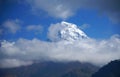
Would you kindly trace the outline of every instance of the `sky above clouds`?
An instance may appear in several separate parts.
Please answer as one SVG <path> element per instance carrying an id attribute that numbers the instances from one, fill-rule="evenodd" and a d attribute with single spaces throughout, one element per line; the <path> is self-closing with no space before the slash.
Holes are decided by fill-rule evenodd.
<path id="1" fill-rule="evenodd" d="M 0 0 L 0 54 L 0 67 L 17 67 L 23 65 L 28 65 L 33 63 L 33 60 L 42 60 L 63 61 L 74 61 L 89 62 L 96 65 L 103 65 L 108 62 L 112 60 L 119 59 L 120 53 L 120 30 L 119 32 L 120 26 L 120 1 L 118 0 L 26 0 L 22 1 L 16 0 Z M 71 23 L 76 25 L 78 29 L 82 30 L 89 38 L 90 39 L 71 41 L 73 42 L 61 41 L 58 39 L 60 39 L 58 34 L 59 30 L 64 29 L 62 26 L 63 26 L 62 21 L 64 21 L 68 23 Z M 56 39 L 59 40 L 60 41 L 55 41 Z"/>

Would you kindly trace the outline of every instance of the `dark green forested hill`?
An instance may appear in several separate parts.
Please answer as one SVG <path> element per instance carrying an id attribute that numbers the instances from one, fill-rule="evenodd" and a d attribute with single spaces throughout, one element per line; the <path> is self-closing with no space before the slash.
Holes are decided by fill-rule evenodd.
<path id="1" fill-rule="evenodd" d="M 116 60 L 114 61 L 113 61 L 103 67 L 97 72 L 95 74 L 94 73 L 92 77 L 120 77 L 120 60 Z"/>
<path id="2" fill-rule="evenodd" d="M 61 62 L 43 62 L 39 63 L 36 63 L 29 66 L 26 66 L 15 68 L 0 69 L 0 77 L 89 77 L 95 72 L 98 70 L 98 67 L 95 66 L 88 63 L 72 62 L 63 63 Z"/>

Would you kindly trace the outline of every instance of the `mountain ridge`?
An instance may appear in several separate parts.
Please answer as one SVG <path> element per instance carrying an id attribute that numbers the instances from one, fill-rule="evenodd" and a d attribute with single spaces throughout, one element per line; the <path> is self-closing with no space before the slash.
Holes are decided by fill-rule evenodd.
<path id="1" fill-rule="evenodd" d="M 80 76 L 84 75 L 84 77 L 88 77 L 92 75 L 92 74 L 98 70 L 98 67 L 91 64 L 86 63 L 74 62 L 63 62 L 65 63 L 61 62 L 56 62 L 48 61 L 50 62 L 46 62 L 36 63 L 28 66 L 24 66 L 13 68 L 0 69 L 0 75 L 1 75 L 0 77 L 64 77 L 69 74 L 71 73 L 76 74 L 78 72 L 79 72 L 79 76 L 78 74 L 77 77 Z M 75 69 L 75 73 L 74 71 Z M 76 77 L 75 75 L 74 77 Z"/>
<path id="2" fill-rule="evenodd" d="M 116 60 L 112 61 L 98 70 L 97 72 L 92 75 L 92 77 L 120 77 L 120 60 Z"/>

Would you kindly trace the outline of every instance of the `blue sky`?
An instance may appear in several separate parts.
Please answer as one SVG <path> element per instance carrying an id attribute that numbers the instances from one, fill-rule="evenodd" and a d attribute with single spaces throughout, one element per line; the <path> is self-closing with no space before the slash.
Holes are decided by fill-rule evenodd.
<path id="1" fill-rule="evenodd" d="M 1 6 L 0 11 L 1 11 L 0 16 L 1 17 L 0 20 L 1 29 L 5 27 L 2 26 L 2 24 L 9 20 L 18 20 L 22 23 L 20 23 L 21 28 L 20 30 L 22 31 L 19 31 L 13 34 L 9 32 L 7 32 L 7 29 L 3 29 L 5 30 L 3 34 L 2 35 L 1 39 L 14 40 L 18 39 L 19 38 L 25 38 L 29 39 L 38 38 L 42 40 L 47 40 L 47 34 L 49 26 L 53 23 L 57 23 L 62 21 L 66 21 L 72 23 L 73 23 L 80 27 L 83 27 L 83 24 L 87 25 L 86 27 L 82 29 L 89 37 L 97 39 L 105 39 L 109 38 L 113 35 L 115 34 L 119 34 L 119 28 L 120 24 L 118 21 L 117 23 L 111 20 L 109 16 L 104 12 L 100 11 L 101 10 L 100 8 L 96 9 L 86 8 L 82 8 L 75 10 L 75 11 L 74 14 L 69 16 L 65 18 L 59 17 L 49 14 L 49 9 L 48 11 L 44 10 L 44 6 L 43 8 L 39 8 L 39 7 L 43 7 L 39 5 L 37 10 L 33 8 L 34 6 L 34 4 L 29 4 L 30 1 L 26 1 L 22 2 L 21 0 L 21 2 L 17 0 L 9 1 L 11 0 L 5 0 L 7 1 L 2 0 L 1 3 L 0 8 Z M 40 34 L 35 34 L 35 31 L 34 31 L 29 32 L 25 30 L 25 26 L 26 27 L 30 25 L 40 25 L 44 28 L 41 29 L 43 29 Z M 71 9 L 71 7 L 70 6 L 71 11 L 74 11 L 73 9 L 76 9 L 76 7 Z M 46 0 L 46 4 L 48 2 L 48 0 Z M 57 0 L 53 0 L 53 2 L 55 1 Z M 60 0 L 63 1 L 64 3 L 64 0 Z M 69 9 L 68 7 L 66 10 Z M 61 10 L 62 11 L 64 12 L 64 10 Z M 44 0 L 43 2 L 45 3 Z M 57 4 L 56 2 L 55 4 Z M 44 5 L 46 6 L 48 5 Z M 36 5 L 35 7 L 37 7 Z M 51 7 L 53 7 L 52 5 Z M 67 7 L 66 5 L 65 7 Z M 64 9 L 64 7 L 62 8 Z M 31 1 L 32 3 L 32 0 Z"/>

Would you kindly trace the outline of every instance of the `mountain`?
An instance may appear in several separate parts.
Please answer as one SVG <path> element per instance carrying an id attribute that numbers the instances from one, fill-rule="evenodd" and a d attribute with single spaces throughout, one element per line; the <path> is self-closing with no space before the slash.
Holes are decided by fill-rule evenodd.
<path id="1" fill-rule="evenodd" d="M 92 75 L 92 77 L 120 77 L 120 60 L 117 60 L 113 61 L 101 68 L 99 71 Z"/>
<path id="2" fill-rule="evenodd" d="M 92 74 L 98 70 L 98 67 L 95 66 L 88 63 L 72 62 L 53 62 L 49 61 L 51 62 L 45 62 L 35 63 L 31 65 L 27 66 L 18 67 L 14 68 L 4 68 L 0 69 L 0 77 L 90 77 Z"/>
<path id="3" fill-rule="evenodd" d="M 63 29 L 60 30 L 61 39 L 71 41 L 84 39 L 88 38 L 86 34 L 81 30 L 77 27 L 77 25 L 71 23 L 65 22 L 64 21 L 60 23 L 63 24 L 60 26 L 63 26 Z"/>
<path id="4" fill-rule="evenodd" d="M 61 23 L 52 25 L 53 26 L 50 26 L 48 35 L 50 40 L 53 41 L 70 41 L 81 40 L 89 38 L 88 37 L 81 29 L 77 27 L 77 25 L 63 21 Z"/>

